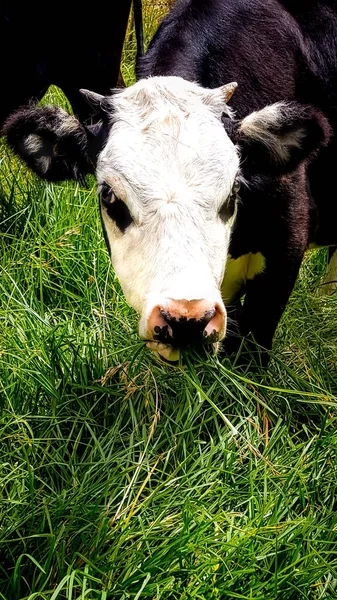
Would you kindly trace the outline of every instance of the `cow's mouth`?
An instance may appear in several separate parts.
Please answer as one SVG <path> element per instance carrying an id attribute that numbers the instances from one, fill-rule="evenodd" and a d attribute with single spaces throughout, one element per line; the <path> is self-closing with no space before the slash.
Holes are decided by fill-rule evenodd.
<path id="1" fill-rule="evenodd" d="M 146 345 L 148 349 L 155 353 L 161 361 L 172 366 L 179 364 L 180 354 L 180 349 L 167 344 L 162 343 L 154 341 L 149 341 Z M 200 355 L 201 354 L 204 356 L 211 353 L 213 355 L 218 353 L 220 344 L 217 342 L 209 344 L 197 347 L 196 349 Z"/>
<path id="2" fill-rule="evenodd" d="M 157 353 L 161 360 L 172 365 L 178 364 L 180 355 L 180 350 L 170 345 L 154 341 L 151 341 L 146 344 L 147 348 L 156 353 Z"/>

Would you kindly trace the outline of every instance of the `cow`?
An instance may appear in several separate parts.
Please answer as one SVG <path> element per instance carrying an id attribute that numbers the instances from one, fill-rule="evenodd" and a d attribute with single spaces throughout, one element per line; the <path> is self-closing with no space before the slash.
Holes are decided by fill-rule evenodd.
<path id="1" fill-rule="evenodd" d="M 87 126 L 58 107 L 24 107 L 11 116 L 3 128 L 9 144 L 35 172 L 48 181 L 83 180 L 87 173 L 96 174 L 104 234 L 111 260 L 128 302 L 140 313 L 139 333 L 150 349 L 169 362 L 177 361 L 182 347 L 212 346 L 227 354 L 237 350 L 242 338 L 261 349 L 261 358 L 266 364 L 273 337 L 294 285 L 307 248 L 337 244 L 337 204 L 333 202 L 337 115 L 337 10 L 334 2 L 313 0 L 306 2 L 267 0 L 179 0 L 161 24 L 145 55 L 137 62 L 137 82 L 129 88 L 106 95 L 82 89 L 82 94 L 100 116 L 99 124 Z"/>
<path id="2" fill-rule="evenodd" d="M 79 92 L 80 87 L 91 87 L 106 95 L 118 82 L 121 53 L 131 4 L 131 0 L 114 3 L 107 3 L 104 9 L 105 18 L 109 24 L 109 35 L 102 35 L 101 26 L 101 14 L 100 10 L 90 9 L 78 1 L 70 3 L 62 1 L 51 7 L 45 2 L 37 1 L 29 3 L 1 2 L 0 9 L 0 42 L 2 93 L 0 109 L 0 126 L 12 111 L 24 104 L 31 98 L 40 100 L 52 83 L 59 86 L 64 92 L 72 106 L 74 112 L 80 120 L 88 120 L 92 111 Z"/>

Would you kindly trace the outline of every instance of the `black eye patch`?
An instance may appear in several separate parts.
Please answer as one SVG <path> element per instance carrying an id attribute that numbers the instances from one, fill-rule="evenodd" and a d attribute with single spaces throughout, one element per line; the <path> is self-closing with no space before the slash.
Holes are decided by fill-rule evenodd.
<path id="1" fill-rule="evenodd" d="M 123 201 L 116 197 L 111 188 L 104 182 L 100 187 L 99 194 L 101 202 L 106 211 L 108 215 L 115 223 L 122 233 L 124 233 L 128 226 L 132 224 L 133 219 L 129 210 L 125 203 Z"/>

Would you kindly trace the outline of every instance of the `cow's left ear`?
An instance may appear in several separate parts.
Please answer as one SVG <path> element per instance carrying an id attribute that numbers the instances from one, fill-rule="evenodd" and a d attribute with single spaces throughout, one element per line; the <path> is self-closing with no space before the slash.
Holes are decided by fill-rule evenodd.
<path id="1" fill-rule="evenodd" d="M 276 174 L 291 172 L 303 161 L 311 157 L 323 145 L 327 144 L 331 136 L 331 128 L 327 120 L 320 111 L 311 106 L 304 106 L 294 102 L 286 103 L 281 102 L 271 105 L 249 115 L 236 125 L 235 140 L 240 149 L 243 167 L 252 172 Z"/>
<path id="2" fill-rule="evenodd" d="M 91 126 L 86 126 L 79 122 L 76 118 L 57 106 L 30 106 L 21 108 L 10 116 L 4 125 L 2 133 L 6 136 L 9 145 L 27 164 L 31 169 L 41 177 L 54 182 L 69 179 L 83 181 L 86 175 L 95 172 L 97 157 L 105 142 L 108 132 L 108 124 L 103 121 Z"/>

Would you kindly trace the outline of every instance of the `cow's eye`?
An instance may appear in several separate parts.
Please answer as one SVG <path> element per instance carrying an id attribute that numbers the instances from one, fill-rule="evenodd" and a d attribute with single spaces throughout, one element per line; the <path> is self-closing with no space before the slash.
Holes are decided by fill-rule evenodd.
<path id="1" fill-rule="evenodd" d="M 235 211 L 238 193 L 240 188 L 240 183 L 236 180 L 234 183 L 231 193 L 222 206 L 219 212 L 219 215 L 224 222 L 228 221 L 233 215 Z"/>
<path id="2" fill-rule="evenodd" d="M 219 215 L 222 220 L 226 223 L 233 215 L 235 210 L 236 204 L 237 194 L 233 190 L 230 195 L 222 206 L 219 212 Z"/>
<path id="3" fill-rule="evenodd" d="M 127 228 L 133 221 L 131 214 L 128 208 L 124 202 L 115 196 L 113 191 L 108 184 L 104 183 L 100 186 L 98 191 L 102 207 L 106 212 L 109 217 L 113 220 L 123 234 Z"/>

